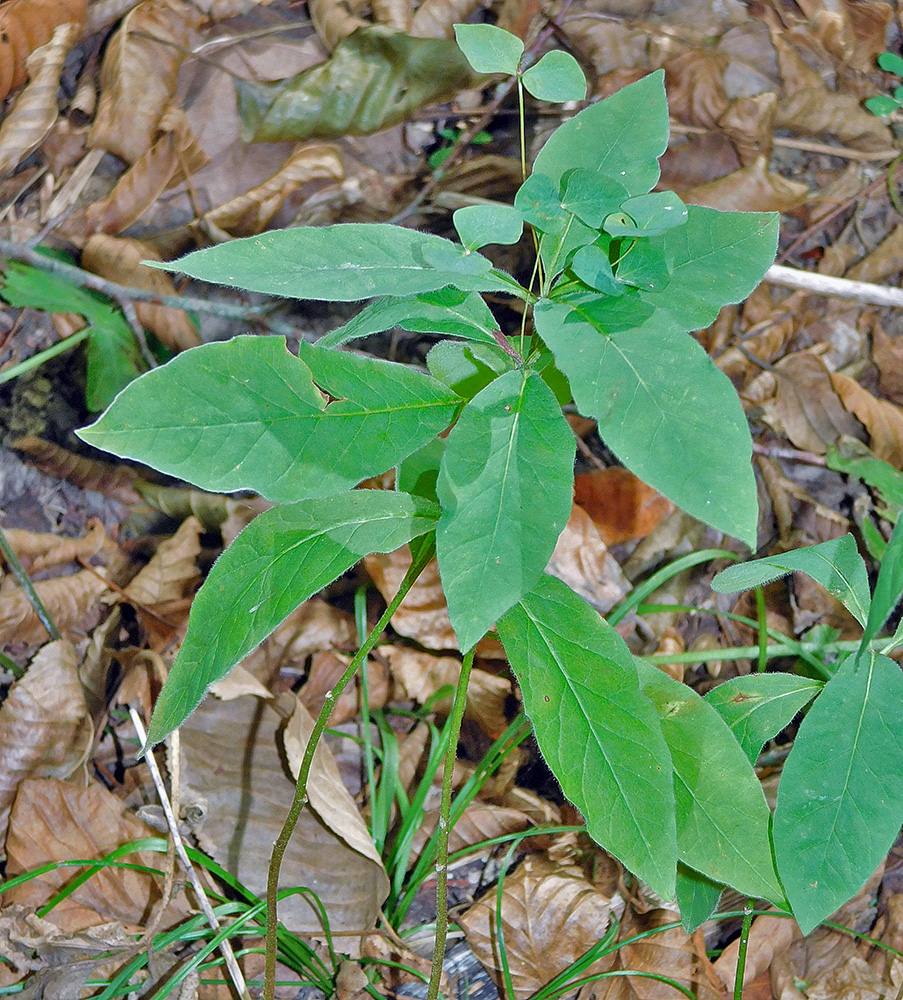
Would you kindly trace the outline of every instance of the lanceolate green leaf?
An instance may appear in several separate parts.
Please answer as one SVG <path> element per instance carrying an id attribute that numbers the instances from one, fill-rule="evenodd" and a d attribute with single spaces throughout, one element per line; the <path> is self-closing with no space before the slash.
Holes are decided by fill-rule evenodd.
<path id="1" fill-rule="evenodd" d="M 812 930 L 860 888 L 889 850 L 903 821 L 903 673 L 892 659 L 866 651 L 847 658 L 806 715 L 782 774 L 774 820 L 774 844 L 778 869 L 797 920 L 804 934 Z"/>
<path id="2" fill-rule="evenodd" d="M 766 584 L 792 572 L 803 572 L 826 589 L 847 608 L 864 627 L 868 619 L 870 602 L 868 579 L 865 563 L 859 554 L 853 536 L 848 534 L 837 539 L 729 567 L 714 578 L 711 588 L 717 592 L 731 593 Z"/>
<path id="3" fill-rule="evenodd" d="M 673 776 L 670 757 L 652 704 L 640 693 L 634 661 L 619 634 L 563 583 L 545 574 L 535 588 L 499 620 L 499 632 L 522 691 L 526 710 L 533 723 L 539 747 L 569 799 L 576 804 L 586 818 L 590 835 L 665 898 L 672 898 L 675 890 L 676 848 Z"/>
<path id="4" fill-rule="evenodd" d="M 520 370 L 501 375 L 466 406 L 448 438 L 437 487 L 443 511 L 437 532 L 437 556 L 451 621 L 463 651 L 472 647 L 498 619 L 537 583 L 571 511 L 574 445 L 572 434 L 549 387 L 537 372 Z"/>
<path id="5" fill-rule="evenodd" d="M 820 681 L 788 674 L 772 673 L 737 677 L 718 685 L 706 694 L 705 700 L 716 709 L 734 734 L 751 763 L 755 762 L 764 744 L 779 733 L 808 702 L 817 695 L 823 686 Z"/>
<path id="6" fill-rule="evenodd" d="M 434 379 L 402 366 L 304 346 L 323 388 L 339 398 L 329 404 L 313 383 L 310 367 L 287 351 L 283 337 L 241 337 L 192 349 L 130 384 L 96 423 L 78 432 L 85 441 L 121 456 L 135 459 L 216 493 L 249 488 L 277 502 L 335 493 L 390 468 L 450 424 L 460 400 Z"/>
<path id="7" fill-rule="evenodd" d="M 548 176 L 558 184 L 567 170 L 582 168 L 601 173 L 624 185 L 630 196 L 648 193 L 660 177 L 658 159 L 668 146 L 669 126 L 663 71 L 657 71 L 626 87 L 604 100 L 589 106 L 556 130 L 536 157 L 533 171 Z"/>
<path id="8" fill-rule="evenodd" d="M 635 293 L 614 300 L 582 295 L 566 302 L 541 301 L 534 312 L 537 331 L 553 352 L 559 367 L 568 376 L 579 412 L 597 419 L 601 437 L 634 473 L 697 518 L 755 547 L 757 512 L 756 488 L 751 466 L 751 441 L 745 416 L 731 383 L 714 365 L 699 344 L 657 313 L 646 317 Z"/>
<path id="9" fill-rule="evenodd" d="M 689 687 L 674 680 L 644 661 L 636 660 L 641 690 L 656 707 L 674 766 L 678 855 L 688 866 L 718 882 L 722 882 L 746 894 L 779 903 L 784 897 L 772 861 L 769 832 L 770 814 L 759 782 L 743 751 L 718 713 Z"/>
<path id="10" fill-rule="evenodd" d="M 354 301 L 382 295 L 404 296 L 454 286 L 462 290 L 499 291 L 517 287 L 512 278 L 494 273 L 489 259 L 435 235 L 388 224 L 364 224 L 354 223 L 320 227 L 302 227 L 270 232 L 194 252 L 170 264 L 145 263 L 206 281 L 284 297 L 338 301 Z"/>
<path id="11" fill-rule="evenodd" d="M 276 507 L 253 520 L 217 560 L 192 604 L 187 635 L 155 708 L 148 735 L 148 747 L 163 739 L 195 710 L 209 685 L 225 676 L 234 665 L 261 642 L 295 608 L 370 553 L 391 551 L 434 527 L 437 510 L 434 504 L 406 494 L 373 490 L 363 490 Z"/>

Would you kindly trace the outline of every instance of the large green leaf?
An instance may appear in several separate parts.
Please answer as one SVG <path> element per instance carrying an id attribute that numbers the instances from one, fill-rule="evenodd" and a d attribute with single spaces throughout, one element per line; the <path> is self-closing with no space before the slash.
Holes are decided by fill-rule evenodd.
<path id="1" fill-rule="evenodd" d="M 572 503 L 574 440 L 554 395 L 538 373 L 519 369 L 500 376 L 470 401 L 448 437 L 437 487 L 443 511 L 437 531 L 437 557 L 450 618 L 463 650 L 470 649 L 505 612 L 537 583 L 569 516 Z"/>
<path id="2" fill-rule="evenodd" d="M 535 158 L 534 171 L 547 176 L 558 184 L 566 170 L 581 168 L 600 173 L 624 185 L 631 196 L 647 193 L 657 182 L 660 174 L 658 159 L 668 146 L 669 124 L 663 71 L 657 71 L 626 87 L 610 97 L 586 108 L 555 131 Z"/>
<path id="3" fill-rule="evenodd" d="M 809 933 L 860 888 L 888 852 L 903 822 L 903 675 L 892 659 L 866 651 L 847 658 L 805 717 L 782 774 L 774 820 L 774 843 L 777 866 L 802 933 Z"/>
<path id="4" fill-rule="evenodd" d="M 655 711 L 639 690 L 635 663 L 619 634 L 562 582 L 544 574 L 537 586 L 499 620 L 499 633 L 522 691 L 526 711 L 533 723 L 539 747 L 567 797 L 576 804 L 586 818 L 589 834 L 666 899 L 674 897 L 677 860 L 673 777 L 670 757 Z"/>
<path id="5" fill-rule="evenodd" d="M 298 141 L 312 137 L 332 138 L 373 133 L 409 119 L 416 108 L 449 99 L 471 84 L 474 77 L 457 45 L 450 40 L 419 38 L 375 24 L 355 31 L 336 45 L 329 59 L 294 76 L 274 83 L 235 80 L 242 137 L 245 142 Z"/>
<path id="6" fill-rule="evenodd" d="M 278 503 L 338 492 L 390 468 L 451 423 L 459 400 L 436 380 L 405 367 L 303 345 L 305 356 L 317 368 L 313 376 L 336 399 L 329 404 L 314 384 L 310 367 L 287 351 L 283 337 L 240 337 L 228 342 L 211 344 L 185 351 L 166 365 L 144 375 L 126 388 L 97 422 L 77 433 L 87 442 L 118 455 L 135 459 L 215 493 L 251 489 Z"/>
<path id="7" fill-rule="evenodd" d="M 784 896 L 774 869 L 769 836 L 770 815 L 759 781 L 740 746 L 716 710 L 690 688 L 643 661 L 636 661 L 641 690 L 656 707 L 674 767 L 678 854 L 682 862 L 716 882 L 724 883 L 750 896 L 779 903 Z"/>
<path id="8" fill-rule="evenodd" d="M 270 232 L 196 251 L 168 264 L 144 263 L 206 281 L 279 296 L 334 301 L 355 301 L 382 295 L 403 296 L 436 290 L 451 285 L 466 291 L 508 291 L 517 286 L 513 279 L 493 272 L 489 259 L 435 235 L 389 224 L 350 223 L 319 227 L 302 227 Z"/>
<path id="9" fill-rule="evenodd" d="M 192 604 L 186 637 L 159 698 L 149 729 L 147 746 L 155 744 L 180 725 L 198 705 L 209 685 L 225 676 L 234 665 L 269 635 L 294 609 L 371 552 L 389 552 L 433 528 L 438 509 L 427 501 L 397 492 L 362 490 L 275 507 L 254 519 L 216 561 Z"/>
<path id="10" fill-rule="evenodd" d="M 716 592 L 731 593 L 766 584 L 792 572 L 804 572 L 827 590 L 846 607 L 864 627 L 868 619 L 870 603 L 868 579 L 865 563 L 859 554 L 853 536 L 848 534 L 837 539 L 728 567 L 714 578 L 711 586 Z"/>
<path id="11" fill-rule="evenodd" d="M 772 673 L 737 677 L 720 684 L 706 694 L 705 700 L 716 709 L 734 734 L 751 763 L 755 762 L 765 742 L 777 735 L 810 700 L 817 695 L 823 686 L 820 681 L 788 674 Z"/>
<path id="12" fill-rule="evenodd" d="M 685 330 L 701 329 L 712 323 L 723 305 L 738 302 L 747 297 L 759 283 L 768 267 L 773 263 L 777 245 L 779 218 L 777 213 L 735 213 L 688 205 L 686 223 L 647 240 L 648 244 L 663 251 L 671 280 L 665 292 L 645 291 L 640 295 Z"/>
<path id="13" fill-rule="evenodd" d="M 565 302 L 541 301 L 534 312 L 537 331 L 553 352 L 560 369 L 568 376 L 576 405 L 583 414 L 596 418 L 602 438 L 634 473 L 697 518 L 756 547 L 757 496 L 751 464 L 751 441 L 745 416 L 733 387 L 694 339 L 676 328 L 658 312 L 648 316 L 649 308 L 633 293 L 615 299 L 584 295 Z"/>

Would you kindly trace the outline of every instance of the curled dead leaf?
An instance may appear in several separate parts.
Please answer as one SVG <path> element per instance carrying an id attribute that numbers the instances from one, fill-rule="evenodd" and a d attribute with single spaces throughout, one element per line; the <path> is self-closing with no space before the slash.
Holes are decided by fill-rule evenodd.
<path id="1" fill-rule="evenodd" d="M 686 203 L 729 211 L 773 211 L 788 212 L 804 203 L 808 196 L 807 184 L 790 180 L 779 174 L 768 172 L 768 162 L 766 156 L 759 156 L 751 164 L 717 179 L 680 191 L 680 195 Z"/>
<path id="2" fill-rule="evenodd" d="M 29 573 L 38 573 L 50 567 L 64 564 L 81 558 L 89 559 L 107 545 L 113 545 L 99 519 L 93 519 L 89 522 L 87 534 L 79 538 L 72 538 L 49 533 L 34 532 L 24 529 L 5 529 L 4 533 L 9 543 L 24 566 Z"/>
<path id="3" fill-rule="evenodd" d="M 125 588 L 125 596 L 148 609 L 170 601 L 179 600 L 189 594 L 200 577 L 196 561 L 201 549 L 199 538 L 203 529 L 199 520 L 193 515 L 185 520 L 174 535 L 160 543 L 155 554 Z"/>
<path id="4" fill-rule="evenodd" d="M 848 270 L 844 276 L 852 280 L 879 283 L 903 271 L 903 225 L 895 227 L 873 250 Z"/>
<path id="5" fill-rule="evenodd" d="M 319 37 L 328 50 L 334 49 L 338 43 L 360 28 L 368 26 L 370 22 L 361 16 L 369 6 L 364 0 L 308 0 L 308 13 Z"/>
<path id="6" fill-rule="evenodd" d="M 869 444 L 872 452 L 880 459 L 889 463 L 897 469 L 903 469 L 903 409 L 890 402 L 878 399 L 853 379 L 840 373 L 832 372 L 831 383 L 845 406 L 864 425 L 870 436 Z"/>
<path id="7" fill-rule="evenodd" d="M 84 618 L 90 608 L 108 589 L 105 580 L 97 575 L 99 571 L 83 570 L 72 575 L 34 582 L 35 591 L 59 631 L 64 634 L 83 625 Z M 0 592 L 0 643 L 20 642 L 29 644 L 43 642 L 49 638 L 47 631 L 35 612 L 27 596 L 19 586 Z"/>
<path id="8" fill-rule="evenodd" d="M 77 38 L 85 18 L 86 0 L 8 0 L 0 9 L 0 100 L 4 99 L 10 90 L 20 86 L 31 75 L 25 61 L 29 54 L 49 41 L 56 27 L 70 22 L 78 26 Z"/>
<path id="9" fill-rule="evenodd" d="M 741 97 L 734 100 L 720 118 L 718 124 L 733 144 L 744 167 L 752 164 L 760 157 L 770 158 L 771 152 L 777 96 L 774 92 L 766 92 L 750 97 Z"/>
<path id="10" fill-rule="evenodd" d="M 883 395 L 897 405 L 903 404 L 903 338 L 888 336 L 880 322 L 875 322 L 872 332 L 872 358 L 879 371 L 879 387 Z"/>
<path id="11" fill-rule="evenodd" d="M 723 76 L 729 60 L 727 55 L 698 47 L 669 60 L 664 65 L 669 114 L 684 124 L 712 128 L 730 105 L 724 89 Z"/>
<path id="12" fill-rule="evenodd" d="M 454 38 L 453 24 L 466 22 L 472 13 L 479 5 L 480 0 L 422 0 L 411 20 L 410 33 L 416 37 L 429 38 Z"/>
<path id="13" fill-rule="evenodd" d="M 823 86 L 802 89 L 782 97 L 778 101 L 775 114 L 775 127 L 789 129 L 803 135 L 816 135 L 827 133 L 834 136 L 840 142 L 862 150 L 884 150 L 893 148 L 893 137 L 887 125 L 865 109 L 854 94 L 829 92 Z"/>

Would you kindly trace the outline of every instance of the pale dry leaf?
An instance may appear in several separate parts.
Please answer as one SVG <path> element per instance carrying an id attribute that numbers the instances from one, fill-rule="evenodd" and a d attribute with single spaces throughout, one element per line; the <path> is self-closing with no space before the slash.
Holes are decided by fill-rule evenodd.
<path id="1" fill-rule="evenodd" d="M 894 16 L 894 8 L 891 4 L 877 0 L 841 0 L 842 10 L 849 23 L 852 43 L 846 59 L 853 68 L 865 73 L 873 72 L 877 57 L 886 49 L 887 31 Z"/>
<path id="2" fill-rule="evenodd" d="M 326 697 L 350 664 L 350 655 L 341 655 L 327 649 L 314 652 L 311 656 L 307 679 L 298 693 L 310 712 L 315 715 L 322 709 Z M 369 659 L 365 667 L 367 675 L 367 704 L 371 709 L 382 708 L 389 702 L 391 691 L 388 665 L 381 661 Z M 347 685 L 336 701 L 330 717 L 331 725 L 337 725 L 359 716 L 363 708 L 363 690 L 359 673 L 351 683 Z"/>
<path id="3" fill-rule="evenodd" d="M 362 16 L 369 6 L 364 0 L 308 0 L 308 12 L 317 34 L 329 52 L 341 41 L 359 28 L 366 27 L 371 23 Z"/>
<path id="4" fill-rule="evenodd" d="M 272 693 L 252 674 L 240 665 L 235 665 L 225 677 L 209 686 L 209 693 L 223 701 L 228 701 L 248 695 L 265 699 L 272 698 Z"/>
<path id="5" fill-rule="evenodd" d="M 200 538 L 203 528 L 199 520 L 192 516 L 185 520 L 173 536 L 161 542 L 152 558 L 129 583 L 124 592 L 126 597 L 143 607 L 152 609 L 161 604 L 181 599 L 192 591 L 200 576 L 197 564 L 197 558 L 201 551 Z"/>
<path id="6" fill-rule="evenodd" d="M 688 204 L 705 206 L 726 211 L 773 211 L 788 212 L 805 203 L 809 194 L 807 184 L 790 180 L 777 173 L 769 172 L 767 157 L 759 156 L 750 164 L 728 174 L 708 182 L 680 190 L 680 196 Z"/>
<path id="7" fill-rule="evenodd" d="M 33 532 L 26 529 L 4 529 L 7 540 L 27 571 L 36 573 L 49 567 L 67 563 L 80 558 L 89 559 L 102 549 L 109 541 L 102 523 L 97 519 L 90 519 L 86 535 L 80 538 L 71 538 L 50 533 Z"/>
<path id="8" fill-rule="evenodd" d="M 743 981 L 744 987 L 770 968 L 774 957 L 786 951 L 794 941 L 803 936 L 795 920 L 778 917 L 766 916 L 757 916 L 753 922 L 750 929 Z M 729 992 L 733 991 L 736 978 L 737 960 L 740 943 L 739 939 L 730 943 L 714 963 L 714 968 Z"/>
<path id="9" fill-rule="evenodd" d="M 531 817 L 519 809 L 480 802 L 471 802 L 449 832 L 449 853 L 453 853 L 503 835 L 524 831 L 535 825 Z M 439 816 L 438 810 L 431 810 L 425 814 L 414 836 L 412 843 L 412 856 L 418 857 L 435 831 Z"/>
<path id="10" fill-rule="evenodd" d="M 776 24 L 771 24 L 771 40 L 776 53 L 783 95 L 791 95 L 802 91 L 824 89 L 824 82 L 821 75 L 814 69 L 810 67 L 790 42 L 787 33 L 781 30 Z"/>
<path id="11" fill-rule="evenodd" d="M 126 504 L 137 504 L 140 500 L 140 496 L 134 485 L 139 477 L 135 470 L 120 463 L 108 463 L 74 454 L 47 440 L 31 435 L 27 435 L 11 443 L 11 447 L 23 452 L 28 456 L 28 461 L 46 475 L 64 479 L 83 489 L 95 491 Z"/>
<path id="12" fill-rule="evenodd" d="M 876 321 L 872 330 L 872 358 L 879 371 L 879 388 L 883 395 L 896 405 L 903 405 L 903 338 L 889 336 L 880 322 Z"/>
<path id="13" fill-rule="evenodd" d="M 89 609 L 108 589 L 106 582 L 97 572 L 85 569 L 72 575 L 34 582 L 34 587 L 40 600 L 58 629 L 63 635 L 81 626 Z M 36 614 L 27 596 L 20 587 L 0 593 L 0 644 L 12 642 L 37 643 L 46 641 L 50 636 Z"/>
<path id="14" fill-rule="evenodd" d="M 167 273 L 144 265 L 143 260 L 162 260 L 153 246 L 140 240 L 95 233 L 87 241 L 82 250 L 82 267 L 116 283 L 164 295 L 176 295 L 175 286 Z M 135 310 L 140 322 L 166 346 L 177 352 L 200 344 L 200 337 L 196 326 L 182 310 L 147 302 L 135 302 Z"/>
<path id="15" fill-rule="evenodd" d="M 25 675 L 13 685 L 0 710 L 0 845 L 5 837 L 9 812 L 19 783 L 26 778 L 67 778 L 83 763 L 93 738 L 93 730 L 77 669 L 76 655 L 72 644 L 65 639 L 46 644 L 33 658 Z"/>
<path id="16" fill-rule="evenodd" d="M 427 38 L 454 38 L 454 24 L 466 22 L 472 13 L 480 5 L 480 0 L 422 0 L 414 14 L 411 22 L 410 33 L 416 37 Z"/>
<path id="17" fill-rule="evenodd" d="M 826 133 L 835 137 L 839 142 L 866 151 L 893 149 L 893 137 L 887 125 L 863 107 L 858 97 L 852 94 L 829 92 L 823 86 L 803 89 L 779 98 L 775 114 L 775 127 L 794 131 L 799 134 L 812 136 Z"/>
<path id="18" fill-rule="evenodd" d="M 846 408 L 865 426 L 870 436 L 869 446 L 877 457 L 899 469 L 903 469 L 903 409 L 890 402 L 878 399 L 848 376 L 835 372 L 831 374 L 831 382 Z"/>
<path id="19" fill-rule="evenodd" d="M 380 972 L 382 984 L 387 991 L 396 991 L 399 986 L 416 982 L 421 988 L 424 980 L 416 980 L 406 969 L 412 969 L 418 972 L 428 980 L 431 972 L 431 962 L 429 958 L 417 955 L 406 949 L 401 939 L 396 936 L 390 937 L 383 933 L 375 933 L 365 936 L 362 947 L 362 955 L 377 960 L 376 965 Z M 458 994 L 449 987 L 447 975 L 443 969 L 440 985 L 440 996 L 447 997 Z M 388 992 L 386 996 L 392 996 L 393 992 Z"/>
<path id="20" fill-rule="evenodd" d="M 525 1000 L 581 956 L 604 935 L 610 919 L 610 900 L 587 880 L 579 869 L 562 867 L 541 856 L 528 856 L 515 871 L 507 874 L 502 892 L 501 921 L 514 990 L 514 1000 Z M 501 981 L 495 929 L 497 925 L 496 894 L 491 891 L 459 918 L 458 922 L 477 958 Z M 610 955 L 586 969 L 584 975 L 606 970 L 614 963 L 614 956 Z"/>
<path id="21" fill-rule="evenodd" d="M 411 26 L 413 0 L 371 0 L 371 9 L 376 22 L 392 28 L 397 31 L 408 32 Z"/>
<path id="22" fill-rule="evenodd" d="M 775 112 L 777 101 L 777 95 L 771 91 L 748 97 L 734 99 L 718 121 L 719 126 L 734 145 L 742 165 L 748 166 L 754 163 L 760 157 L 770 158 L 771 154 Z"/>
<path id="23" fill-rule="evenodd" d="M 9 174 L 27 156 L 37 148 L 48 134 L 56 121 L 59 113 L 57 97 L 62 69 L 69 51 L 81 35 L 81 23 L 68 22 L 55 27 L 49 41 L 32 52 L 26 59 L 30 81 L 18 98 L 11 112 L 7 114 L 0 125 L 0 175 Z"/>
<path id="24" fill-rule="evenodd" d="M 844 276 L 852 280 L 880 283 L 903 271 L 903 225 L 898 225 L 879 243 L 877 247 L 847 271 Z"/>
<path id="25" fill-rule="evenodd" d="M 10 91 L 24 83 L 30 74 L 26 61 L 29 54 L 49 41 L 55 28 L 69 22 L 76 24 L 81 28 L 85 18 L 86 0 L 9 0 L 0 7 L 0 100 L 4 99 Z"/>
<path id="26" fill-rule="evenodd" d="M 796 1000 L 810 997 L 814 1000 L 871 1000 L 888 994 L 888 984 L 857 953 L 857 941 L 828 928 L 820 928 L 806 937 L 794 942 L 783 952 L 776 953 L 771 966 L 772 994 L 780 1000 Z M 806 992 L 802 994 L 797 987 L 804 984 Z"/>
<path id="27" fill-rule="evenodd" d="M 175 92 L 179 68 L 185 57 L 181 49 L 188 48 L 190 27 L 197 17 L 191 7 L 182 0 L 143 0 L 125 18 L 107 47 L 103 61 L 101 79 L 102 89 L 97 114 L 89 136 L 89 145 L 93 148 L 103 148 L 131 165 L 151 146 L 163 115 Z"/>
<path id="28" fill-rule="evenodd" d="M 119 799 L 97 782 L 84 787 L 73 782 L 49 779 L 27 780 L 21 783 L 12 812 L 7 840 L 8 874 L 19 874 L 50 862 L 102 858 L 126 842 L 150 836 L 153 832 L 124 807 Z M 103 868 L 53 909 L 53 922 L 65 930 L 76 930 L 116 921 L 132 927 L 142 925 L 161 898 L 161 879 L 144 873 L 118 868 Z M 60 867 L 7 891 L 8 901 L 37 908 L 73 879 L 70 868 Z M 164 928 L 188 914 L 184 898 L 172 904 Z M 160 862 L 156 854 L 136 854 L 129 860 L 156 868 Z"/>
<path id="29" fill-rule="evenodd" d="M 648 67 L 649 31 L 643 24 L 629 23 L 621 19 L 604 20 L 592 17 L 580 17 L 578 11 L 565 20 L 561 30 L 569 45 L 593 70 L 599 76 L 620 68 Z"/>
<path id="30" fill-rule="evenodd" d="M 729 59 L 725 54 L 705 49 L 695 49 L 664 62 L 666 88 L 668 97 L 668 109 L 671 116 L 684 124 L 712 128 L 728 108 L 729 102 L 724 89 L 723 78 Z"/>

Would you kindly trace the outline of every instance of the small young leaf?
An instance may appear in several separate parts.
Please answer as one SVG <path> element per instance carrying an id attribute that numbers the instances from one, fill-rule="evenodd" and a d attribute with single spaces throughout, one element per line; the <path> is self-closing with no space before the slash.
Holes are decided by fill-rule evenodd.
<path id="1" fill-rule="evenodd" d="M 898 54 L 886 51 L 878 55 L 877 62 L 880 68 L 888 72 L 893 73 L 898 76 L 903 76 L 903 58 Z"/>
<path id="2" fill-rule="evenodd" d="M 766 584 L 792 572 L 804 572 L 837 598 L 864 627 L 868 618 L 870 602 L 866 565 L 858 553 L 854 537 L 850 534 L 815 545 L 729 567 L 715 577 L 711 586 L 716 592 L 729 593 L 748 589 Z"/>
<path id="3" fill-rule="evenodd" d="M 587 91 L 587 81 L 577 60 L 569 53 L 559 50 L 552 50 L 544 55 L 539 61 L 524 72 L 522 76 L 523 85 L 531 95 L 539 100 L 553 102 L 581 101 L 585 99 Z"/>
<path id="4" fill-rule="evenodd" d="M 557 232 L 564 228 L 568 220 L 568 214 L 562 206 L 555 184 L 547 177 L 534 171 L 523 183 L 515 195 L 514 206 L 520 213 L 524 221 L 542 233 Z"/>
<path id="5" fill-rule="evenodd" d="M 534 726 L 539 747 L 567 797 L 583 812 L 590 835 L 667 900 L 674 897 L 676 858 L 673 775 L 669 756 L 653 706 L 639 691 L 635 664 L 622 638 L 600 616 L 562 582 L 544 574 L 535 588 L 499 620 L 499 633 L 522 690 L 525 708 Z"/>
<path id="6" fill-rule="evenodd" d="M 678 855 L 686 864 L 715 881 L 722 882 L 746 894 L 779 903 L 784 897 L 773 864 L 769 833 L 770 814 L 761 787 L 748 760 L 717 711 L 691 689 L 643 661 L 636 661 L 641 690 L 656 707 L 674 767 L 677 820 Z"/>
<path id="7" fill-rule="evenodd" d="M 306 496 L 322 496 L 352 487 L 368 476 L 379 474 L 431 439 L 450 424 L 461 401 L 437 381 L 407 367 L 300 344 L 299 349 L 316 371 L 287 351 L 284 338 L 244 336 L 191 349 L 128 385 L 98 421 L 77 433 L 85 441 L 123 457 L 130 457 L 216 493 L 250 488 L 276 502 L 290 502 Z M 312 378 L 336 399 L 328 405 Z M 366 441 L 366 447 L 349 448 L 349 441 Z"/>
<path id="8" fill-rule="evenodd" d="M 317 348 L 331 348 L 387 330 L 397 326 L 409 331 L 442 334 L 485 343 L 495 343 L 492 331 L 498 327 L 494 316 L 479 293 L 467 292 L 449 286 L 438 290 L 404 298 L 388 297 L 377 300 L 367 305 L 350 321 L 317 341 Z"/>
<path id="9" fill-rule="evenodd" d="M 897 100 L 891 97 L 884 95 L 877 95 L 867 99 L 864 103 L 866 109 L 876 116 L 885 116 L 891 114 L 901 107 L 901 103 Z"/>
<path id="10" fill-rule="evenodd" d="M 618 209 L 627 198 L 627 191 L 624 185 L 602 174 L 584 169 L 576 169 L 566 173 L 563 178 L 563 195 L 560 203 L 567 211 L 572 212 L 584 223 L 591 228 L 599 229 L 607 216 Z"/>
<path id="11" fill-rule="evenodd" d="M 490 260 L 432 234 L 388 224 L 349 223 L 319 227 L 303 227 L 274 231 L 196 251 L 172 263 L 144 262 L 165 270 L 187 274 L 197 279 L 279 296 L 334 301 L 354 301 L 382 295 L 402 296 L 436 290 L 451 285 L 466 291 L 498 291 L 511 289 L 511 279 L 493 272 Z"/>
<path id="12" fill-rule="evenodd" d="M 515 76 L 519 69 L 520 60 L 524 50 L 524 44 L 518 37 L 496 26 L 485 24 L 454 24 L 454 30 L 457 43 L 474 70 L 479 73 L 502 73 Z"/>
<path id="13" fill-rule="evenodd" d="M 803 720 L 791 753 L 784 766 L 779 787 L 773 833 L 777 865 L 797 922 L 806 935 L 858 890 L 889 851 L 903 821 L 903 675 L 894 661 L 866 650 L 847 658 Z"/>
<path id="14" fill-rule="evenodd" d="M 608 295 L 618 296 L 626 293 L 626 286 L 616 279 L 609 258 L 608 252 L 596 244 L 592 244 L 582 248 L 574 255 L 570 265 L 572 271 L 589 287 Z"/>
<path id="15" fill-rule="evenodd" d="M 671 278 L 665 253 L 661 248 L 646 240 L 636 240 L 623 254 L 617 266 L 617 279 L 622 283 L 649 292 L 660 293 L 670 286 Z"/>
<path id="16" fill-rule="evenodd" d="M 606 232 L 615 237 L 626 236 L 654 236 L 686 223 L 688 216 L 688 209 L 674 192 L 665 191 L 652 193 L 629 199 L 620 205 L 620 211 L 614 213 L 605 220 L 604 227 Z"/>
<path id="17" fill-rule="evenodd" d="M 864 647 L 879 633 L 900 600 L 903 589 L 903 517 L 899 517 L 882 559 L 870 606 L 862 642 Z"/>
<path id="18" fill-rule="evenodd" d="M 574 438 L 550 389 L 537 372 L 520 370 L 503 374 L 468 403 L 448 437 L 437 489 L 444 510 L 437 531 L 437 557 L 450 617 L 462 650 L 469 650 L 505 612 L 538 582 L 572 509 Z"/>
<path id="19" fill-rule="evenodd" d="M 431 349 L 427 357 L 427 365 L 431 374 L 462 399 L 471 399 L 488 386 L 500 375 L 515 368 L 514 360 L 497 345 L 469 344 L 442 341 Z"/>
<path id="20" fill-rule="evenodd" d="M 362 490 L 276 507 L 255 518 L 216 561 L 192 604 L 187 635 L 156 705 L 148 734 L 148 748 L 163 739 L 195 710 L 209 685 L 225 676 L 234 665 L 269 635 L 295 608 L 371 552 L 389 552 L 433 528 L 438 509 L 429 502 L 397 492 Z"/>
<path id="21" fill-rule="evenodd" d="M 750 761 L 754 764 L 764 744 L 779 733 L 810 700 L 817 695 L 823 686 L 821 682 L 789 674 L 771 673 L 737 677 L 718 685 L 706 694 L 705 700 L 717 710 L 734 734 Z"/>
<path id="22" fill-rule="evenodd" d="M 482 205 L 468 206 L 457 210 L 453 214 L 453 223 L 459 235 L 462 245 L 469 250 L 476 250 L 488 244 L 509 245 L 517 243 L 523 233 L 523 217 L 515 207 L 504 205 Z"/>
<path id="23" fill-rule="evenodd" d="M 714 881 L 679 862 L 677 873 L 676 898 L 680 912 L 682 924 L 687 934 L 691 934 L 711 916 L 717 906 L 725 886 Z"/>
<path id="24" fill-rule="evenodd" d="M 437 437 L 403 460 L 398 466 L 396 476 L 396 489 L 401 492 L 424 498 L 438 504 L 436 485 L 440 467 L 446 444 L 445 440 Z"/>

